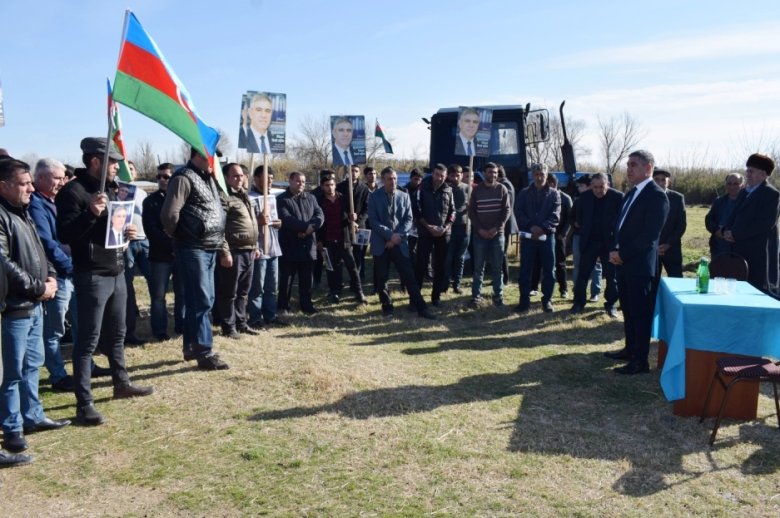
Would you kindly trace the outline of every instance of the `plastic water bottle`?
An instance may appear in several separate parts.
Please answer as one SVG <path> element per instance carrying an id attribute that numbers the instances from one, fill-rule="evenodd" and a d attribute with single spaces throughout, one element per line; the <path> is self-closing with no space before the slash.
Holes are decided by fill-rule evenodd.
<path id="1" fill-rule="evenodd" d="M 709 259 L 703 256 L 700 260 L 698 268 L 696 274 L 696 289 L 698 293 L 702 293 L 704 294 L 708 293 L 709 285 L 710 274 L 709 269 Z"/>

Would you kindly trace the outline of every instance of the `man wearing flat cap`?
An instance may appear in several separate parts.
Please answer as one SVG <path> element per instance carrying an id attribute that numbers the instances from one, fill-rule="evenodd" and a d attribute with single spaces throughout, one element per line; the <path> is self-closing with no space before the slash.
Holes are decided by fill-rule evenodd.
<path id="1" fill-rule="evenodd" d="M 653 174 L 653 180 L 666 194 L 669 201 L 669 213 L 660 235 L 658 247 L 658 277 L 660 277 L 662 266 L 666 271 L 668 277 L 682 278 L 682 250 L 681 239 L 686 230 L 687 224 L 684 195 L 669 188 L 671 184 L 671 175 L 669 171 L 655 167 Z"/>
<path id="2" fill-rule="evenodd" d="M 82 160 L 86 167 L 75 170 L 75 179 L 64 186 L 55 199 L 57 214 L 57 230 L 61 241 L 71 247 L 74 272 L 74 290 L 76 299 L 78 330 L 73 350 L 73 373 L 77 406 L 76 421 L 86 425 L 98 425 L 103 423 L 103 417 L 94 407 L 91 386 L 92 355 L 98 347 L 108 357 L 114 389 L 113 394 L 115 399 L 150 395 L 153 391 L 153 387 L 144 387 L 131 384 L 125 364 L 124 349 L 127 289 L 124 277 L 124 247 L 105 249 L 108 220 L 108 203 L 116 199 L 116 176 L 119 161 L 123 159 L 104 138 L 88 137 L 81 140 Z M 106 192 L 99 192 L 107 145 L 108 149 L 108 163 L 106 167 Z M 127 226 L 126 238 L 131 241 L 137 232 L 133 224 Z"/>
<path id="3" fill-rule="evenodd" d="M 769 261 L 769 250 L 777 250 L 769 245 L 771 240 L 777 243 L 778 235 L 777 221 L 780 210 L 780 192 L 767 182 L 767 178 L 772 174 L 775 168 L 775 163 L 770 157 L 760 154 L 753 154 L 748 159 L 746 165 L 746 186 L 740 193 L 731 216 L 723 232 L 724 241 L 732 243 L 732 251 L 744 257 L 748 263 L 750 284 L 763 291 L 769 292 L 769 278 L 776 278 L 777 271 L 773 277 L 769 272 L 769 265 L 773 264 L 777 269 L 777 261 Z"/>

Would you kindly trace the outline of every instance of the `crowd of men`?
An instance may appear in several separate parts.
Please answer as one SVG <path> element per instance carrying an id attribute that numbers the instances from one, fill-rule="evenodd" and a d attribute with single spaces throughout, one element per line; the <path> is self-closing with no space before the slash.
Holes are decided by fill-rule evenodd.
<path id="1" fill-rule="evenodd" d="M 542 163 L 531 166 L 532 184 L 516 192 L 500 164 L 486 163 L 479 182 L 467 166 L 435 164 L 429 176 L 413 170 L 409 183 L 400 188 L 396 171 L 386 166 L 378 177 L 373 167 L 349 166 L 341 182 L 333 169 L 319 171 L 317 188 L 308 191 L 304 172 L 289 173 L 287 190 L 277 196 L 268 195 L 274 180 L 273 169 L 260 166 L 251 171 L 236 162 L 222 166 L 226 190 L 220 188 L 207 158 L 194 150 L 185 166 L 159 165 L 155 193 L 134 195 L 137 217 L 123 227 L 122 246 L 109 246 L 109 205 L 119 194 L 116 176 L 121 156 L 100 137 L 81 140 L 83 168 L 76 169 L 69 181 L 63 163 L 43 158 L 32 168 L 4 152 L 0 159 L 0 258 L 3 380 L 0 389 L 0 414 L 5 452 L 0 452 L 0 466 L 28 463 L 26 434 L 69 426 L 70 421 L 47 418 L 38 394 L 40 367 L 46 365 L 52 389 L 75 393 L 77 423 L 96 426 L 105 421 L 94 405 L 90 381 L 97 376 L 111 376 L 114 399 L 150 396 L 154 388 L 131 383 L 125 363 L 124 346 L 144 343 L 134 334 L 138 311 L 132 282 L 136 265 L 148 282 L 151 303 L 150 328 L 155 340 L 170 340 L 166 293 L 173 284 L 173 331 L 182 336 L 182 357 L 206 371 L 230 368 L 214 350 L 213 327 L 229 338 L 259 334 L 268 326 L 289 326 L 281 317 L 292 312 L 294 297 L 302 313 L 317 314 L 312 294 L 325 270 L 330 304 L 342 303 L 345 268 L 355 303 L 366 304 L 366 252 L 373 254 L 373 291 L 379 299 L 383 316 L 395 313 L 388 282 L 392 263 L 409 298 L 409 308 L 423 318 L 433 320 L 447 290 L 461 295 L 465 261 L 470 257 L 472 273 L 470 308 L 504 305 L 509 275 L 506 256 L 511 235 L 520 235 L 519 314 L 527 313 L 540 286 L 542 311 L 550 314 L 556 283 L 562 298 L 569 298 L 565 261 L 570 249 L 574 254 L 573 302 L 569 312 L 576 315 L 598 300 L 604 279 L 604 312 L 616 319 L 618 301 L 624 317 L 625 348 L 605 355 L 626 363 L 614 370 L 623 375 L 647 372 L 652 310 L 662 267 L 668 276 L 683 276 L 681 240 L 687 226 L 684 196 L 669 189 L 672 174 L 657 167 L 651 153 L 641 150 L 629 154 L 626 175 L 631 188 L 625 195 L 610 186 L 607 174 L 599 173 L 578 180 L 578 195 L 574 201 L 558 189 L 557 179 Z M 737 252 L 748 260 L 751 283 L 765 292 L 777 278 L 778 191 L 766 182 L 775 165 L 769 157 L 756 154 L 748 158 L 745 178 L 737 172 L 726 177 L 726 194 L 714 202 L 706 220 L 712 253 Z M 73 374 L 68 376 L 60 349 L 68 320 L 73 341 Z M 486 266 L 490 268 L 492 294 L 488 302 L 482 292 Z M 97 349 L 108 358 L 108 369 L 97 366 L 92 358 Z M 422 286 L 431 281 L 430 302 L 423 299 Z"/>

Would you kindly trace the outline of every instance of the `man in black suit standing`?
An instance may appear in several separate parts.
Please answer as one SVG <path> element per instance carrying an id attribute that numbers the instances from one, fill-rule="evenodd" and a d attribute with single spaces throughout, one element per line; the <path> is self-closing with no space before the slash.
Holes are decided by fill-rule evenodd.
<path id="1" fill-rule="evenodd" d="M 574 294 L 574 302 L 570 311 L 573 315 L 582 312 L 586 303 L 586 289 L 597 260 L 601 260 L 603 276 L 606 280 L 605 306 L 606 314 L 612 318 L 617 318 L 615 303 L 618 299 L 618 292 L 615 265 L 608 260 L 614 241 L 614 231 L 621 211 L 622 193 L 608 186 L 608 177 L 603 173 L 596 173 L 591 178 L 590 189 L 582 192 L 578 200 L 578 208 L 576 216 L 576 223 L 579 230 L 578 277 L 575 281 Z"/>
<path id="2" fill-rule="evenodd" d="M 616 227 L 615 244 L 609 255 L 609 262 L 616 266 L 620 302 L 624 317 L 625 346 L 621 351 L 604 353 L 607 357 L 620 360 L 628 360 L 628 364 L 614 369 L 616 373 L 630 375 L 649 372 L 648 359 L 653 307 L 653 281 L 657 271 L 659 237 L 669 211 L 669 201 L 662 189 L 651 180 L 655 162 L 652 153 L 644 150 L 636 150 L 629 155 L 626 176 L 633 187 L 624 197 Z"/>
<path id="3" fill-rule="evenodd" d="M 740 193 L 730 219 L 723 232 L 723 238 L 732 244 L 732 250 L 745 258 L 749 268 L 748 282 L 760 290 L 769 293 L 769 280 L 777 277 L 770 274 L 768 265 L 773 264 L 777 269 L 777 262 L 768 260 L 769 251 L 774 250 L 775 255 L 777 248 L 769 246 L 770 240 L 778 241 L 778 229 L 777 225 L 780 201 L 780 192 L 766 181 L 775 169 L 775 163 L 770 157 L 760 154 L 753 154 L 748 159 L 746 165 L 746 186 Z"/>
<path id="4" fill-rule="evenodd" d="M 665 268 L 668 277 L 682 278 L 682 252 L 681 239 L 687 226 L 685 203 L 683 194 L 669 189 L 671 183 L 670 172 L 656 167 L 653 174 L 653 180 L 666 194 L 669 201 L 669 214 L 660 235 L 658 249 L 659 258 L 658 271 L 658 278 L 660 278 L 661 267 Z"/>

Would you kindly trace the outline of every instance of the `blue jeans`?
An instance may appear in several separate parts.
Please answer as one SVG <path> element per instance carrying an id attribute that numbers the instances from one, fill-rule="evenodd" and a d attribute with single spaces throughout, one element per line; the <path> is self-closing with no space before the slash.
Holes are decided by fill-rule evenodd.
<path id="1" fill-rule="evenodd" d="M 469 236 L 466 232 L 466 225 L 452 226 L 452 228 L 445 264 L 445 279 L 447 283 L 451 283 L 453 288 L 459 287 L 462 279 L 465 260 L 464 257 L 469 244 Z"/>
<path id="2" fill-rule="evenodd" d="M 504 234 L 499 234 L 489 240 L 482 238 L 476 230 L 472 233 L 473 257 L 473 272 L 472 299 L 481 296 L 481 292 L 486 258 L 490 258 L 491 265 L 492 285 L 494 299 L 501 299 L 503 296 L 503 276 L 502 267 L 504 256 Z"/>
<path id="3" fill-rule="evenodd" d="M 521 238 L 521 250 L 519 280 L 520 294 L 520 305 L 526 305 L 530 303 L 531 281 L 535 257 L 541 259 L 541 279 L 542 301 L 546 302 L 551 299 L 555 283 L 554 269 L 555 261 L 555 234 L 550 234 L 545 241 Z"/>
<path id="4" fill-rule="evenodd" d="M 151 300 L 150 317 L 151 328 L 154 336 L 167 335 L 168 323 L 168 316 L 165 296 L 169 285 L 169 280 L 173 277 L 174 297 L 174 330 L 178 333 L 182 333 L 184 328 L 184 288 L 183 275 L 174 272 L 174 262 L 159 262 L 151 261 L 150 266 L 149 291 Z"/>
<path id="5" fill-rule="evenodd" d="M 43 339 L 45 354 L 45 360 L 44 364 L 49 373 L 49 383 L 55 384 L 67 376 L 63 359 L 61 353 L 60 345 L 61 339 L 65 332 L 65 316 L 70 304 L 73 293 L 73 283 L 71 279 L 57 277 L 58 289 L 54 298 L 43 303 L 44 314 L 43 319 Z"/>
<path id="6" fill-rule="evenodd" d="M 260 323 L 264 320 L 267 324 L 277 318 L 278 264 L 278 257 L 271 258 L 262 258 L 254 261 L 254 268 L 252 280 L 248 297 L 247 312 L 250 325 L 254 325 Z"/>
<path id="7" fill-rule="evenodd" d="M 183 349 L 185 353 L 190 353 L 197 358 L 208 356 L 212 354 L 213 338 L 209 313 L 214 303 L 215 295 L 214 274 L 216 262 L 216 251 L 192 248 L 178 247 L 175 252 L 176 266 L 186 280 L 184 284 L 184 294 L 185 312 L 183 342 Z"/>
<path id="8" fill-rule="evenodd" d="M 21 432 L 24 424 L 31 425 L 38 423 L 46 417 L 38 395 L 39 371 L 44 362 L 44 351 L 42 335 L 43 321 L 41 304 L 36 304 L 31 316 L 18 318 L 2 316 L 2 348 L 3 380 L 0 386 L 0 418 L 4 432 Z"/>

